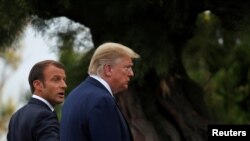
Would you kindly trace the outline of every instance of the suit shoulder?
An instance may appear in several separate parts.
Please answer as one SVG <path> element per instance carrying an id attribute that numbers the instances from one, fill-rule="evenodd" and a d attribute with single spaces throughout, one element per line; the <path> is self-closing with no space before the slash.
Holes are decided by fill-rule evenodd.
<path id="1" fill-rule="evenodd" d="M 26 104 L 26 105 L 17 110 L 13 115 L 14 116 L 25 116 L 29 115 L 29 117 L 33 117 L 33 118 L 38 116 L 41 117 L 45 117 L 53 114 L 52 111 L 51 111 L 47 108 L 41 105 L 35 104 Z"/>

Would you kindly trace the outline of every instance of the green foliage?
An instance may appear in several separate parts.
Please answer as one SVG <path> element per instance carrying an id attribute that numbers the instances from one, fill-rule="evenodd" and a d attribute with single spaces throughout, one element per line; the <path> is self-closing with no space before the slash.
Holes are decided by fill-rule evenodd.
<path id="1" fill-rule="evenodd" d="M 62 46 L 58 48 L 60 48 L 60 52 L 59 56 L 60 56 L 59 60 L 65 65 L 65 69 L 67 78 L 67 83 L 68 89 L 67 87 L 66 94 L 67 94 L 77 85 L 84 79 L 83 76 L 87 71 L 87 65 L 84 65 L 84 69 L 81 65 L 81 63 L 86 62 L 84 61 L 82 62 L 82 58 L 83 58 L 87 59 L 85 55 L 86 53 L 74 51 L 73 43 L 71 38 L 67 38 L 67 39 L 64 38 Z"/>
<path id="2" fill-rule="evenodd" d="M 29 1 L 25 0 L 1 0 L 0 3 L 0 49 L 10 45 L 12 43 L 18 39 L 19 39 L 20 35 L 22 35 L 22 31 L 28 21 L 28 17 L 31 12 L 30 4 Z"/>
<path id="3" fill-rule="evenodd" d="M 241 106 L 247 99 L 249 95 L 250 81 L 249 77 L 250 73 L 250 69 L 249 68 L 250 64 L 249 37 L 250 37 L 247 32 L 249 31 L 249 26 L 242 26 L 237 32 L 223 29 L 220 25 L 220 20 L 214 15 L 205 12 L 199 16 L 196 24 L 197 28 L 195 36 L 190 40 L 185 50 L 184 49 L 183 59 L 188 73 L 190 77 L 203 86 L 205 93 L 206 103 L 213 117 L 218 121 L 226 123 L 250 123 L 249 117 L 250 117 L 249 111 L 246 111 L 244 107 Z"/>
<path id="4" fill-rule="evenodd" d="M 7 128 L 7 124 L 9 120 L 11 115 L 15 110 L 15 104 L 13 104 L 13 102 L 11 100 L 7 103 L 2 102 L 0 98 L 1 103 L 0 104 L 1 109 L 0 107 L 0 136 L 1 138 L 2 134 L 6 132 Z"/>
<path id="5" fill-rule="evenodd" d="M 3 63 L 2 67 L 0 71 L 0 139 L 3 133 L 4 134 L 6 132 L 7 128 L 7 124 L 12 113 L 14 112 L 15 108 L 16 105 L 13 103 L 12 99 L 9 99 L 8 102 L 4 101 L 3 101 L 2 97 L 3 91 L 2 93 L 3 87 L 6 81 L 4 80 L 8 79 L 9 75 L 7 75 L 7 71 L 9 71 L 8 67 L 9 68 L 13 70 L 14 70 L 18 67 L 20 59 L 20 54 L 13 48 L 8 48 L 4 50 L 5 51 L 0 50 L 0 60 L 4 62 L 1 63 Z M 3 68 L 5 69 L 2 69 Z"/>

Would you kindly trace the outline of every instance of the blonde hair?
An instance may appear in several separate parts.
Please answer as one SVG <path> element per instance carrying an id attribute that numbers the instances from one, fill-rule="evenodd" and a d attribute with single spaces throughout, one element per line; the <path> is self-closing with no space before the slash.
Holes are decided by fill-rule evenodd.
<path id="1" fill-rule="evenodd" d="M 133 59 L 135 58 L 139 58 L 140 56 L 135 52 L 131 49 L 123 45 L 118 43 L 113 43 L 109 42 L 101 45 L 96 49 L 91 59 L 88 70 L 88 74 L 91 75 L 99 75 L 100 70 L 102 69 L 105 64 L 110 64 L 115 63 L 116 60 L 122 57 L 129 57 Z"/>

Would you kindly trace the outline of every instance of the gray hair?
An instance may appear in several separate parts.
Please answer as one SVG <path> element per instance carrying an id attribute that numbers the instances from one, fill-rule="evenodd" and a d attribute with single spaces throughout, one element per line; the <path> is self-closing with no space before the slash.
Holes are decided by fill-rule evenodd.
<path id="1" fill-rule="evenodd" d="M 88 70 L 88 74 L 91 75 L 98 75 L 105 64 L 110 64 L 115 63 L 116 60 L 123 57 L 129 57 L 133 59 L 135 58 L 139 58 L 140 57 L 138 54 L 128 47 L 118 43 L 113 43 L 109 42 L 101 45 L 96 49 L 91 59 Z"/>

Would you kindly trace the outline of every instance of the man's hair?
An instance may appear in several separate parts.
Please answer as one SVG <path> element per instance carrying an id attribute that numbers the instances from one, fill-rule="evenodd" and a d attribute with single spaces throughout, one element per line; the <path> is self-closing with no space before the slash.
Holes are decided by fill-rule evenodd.
<path id="1" fill-rule="evenodd" d="M 101 45 L 96 49 L 91 59 L 88 70 L 88 74 L 91 75 L 99 75 L 100 71 L 105 64 L 111 64 L 115 63 L 116 60 L 123 57 L 129 57 L 133 59 L 135 58 L 139 58 L 140 56 L 135 52 L 131 49 L 126 46 L 123 45 L 118 43 L 113 43 L 109 42 Z"/>
<path id="2" fill-rule="evenodd" d="M 43 60 L 45 61 L 41 61 L 35 64 L 30 71 L 28 79 L 30 87 L 32 93 L 34 93 L 35 87 L 34 89 L 33 82 L 35 80 L 39 80 L 43 82 L 44 80 L 44 71 L 47 66 L 52 65 L 58 68 L 60 68 L 64 70 L 65 69 L 63 64 L 59 62 L 52 60 Z"/>

